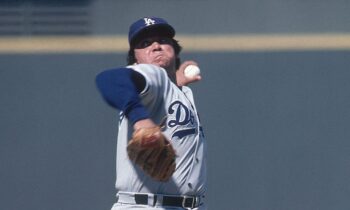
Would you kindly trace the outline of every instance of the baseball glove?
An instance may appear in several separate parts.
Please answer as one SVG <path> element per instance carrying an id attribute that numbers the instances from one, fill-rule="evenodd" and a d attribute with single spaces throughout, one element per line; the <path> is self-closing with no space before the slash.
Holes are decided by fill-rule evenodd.
<path id="1" fill-rule="evenodd" d="M 176 166 L 175 160 L 176 154 L 170 142 L 166 138 L 161 131 L 160 126 L 149 128 L 142 128 L 134 131 L 132 139 L 128 142 L 127 150 L 129 158 L 135 163 L 147 174 L 155 180 L 165 182 L 171 177 L 175 170 Z"/>

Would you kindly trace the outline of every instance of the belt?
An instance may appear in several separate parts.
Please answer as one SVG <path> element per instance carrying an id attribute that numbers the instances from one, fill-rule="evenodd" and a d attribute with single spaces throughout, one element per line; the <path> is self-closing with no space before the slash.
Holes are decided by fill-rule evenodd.
<path id="1" fill-rule="evenodd" d="M 167 206 L 174 207 L 191 208 L 195 208 L 201 205 L 201 201 L 203 200 L 204 196 L 175 196 L 171 195 L 151 194 L 134 193 L 124 192 L 119 192 L 117 195 L 118 199 L 118 203 L 131 204 L 145 205 L 156 206 Z"/>

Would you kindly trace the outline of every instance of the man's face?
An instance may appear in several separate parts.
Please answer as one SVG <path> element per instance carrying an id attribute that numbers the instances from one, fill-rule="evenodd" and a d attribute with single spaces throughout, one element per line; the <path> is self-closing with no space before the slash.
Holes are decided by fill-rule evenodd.
<path id="1" fill-rule="evenodd" d="M 175 63 L 176 57 L 174 49 L 172 45 L 173 41 L 169 37 L 155 36 L 147 36 L 135 44 L 135 51 L 134 49 L 136 59 L 138 64 L 153 64 L 161 67 L 169 71 L 175 70 Z"/>

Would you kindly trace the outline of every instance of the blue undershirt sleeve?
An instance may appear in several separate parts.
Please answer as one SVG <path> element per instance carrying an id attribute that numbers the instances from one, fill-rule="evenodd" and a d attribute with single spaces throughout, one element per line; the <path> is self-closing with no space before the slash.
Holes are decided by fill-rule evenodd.
<path id="1" fill-rule="evenodd" d="M 131 69 L 127 68 L 121 68 L 117 69 L 107 70 L 102 72 L 96 76 L 96 85 L 102 96 L 109 105 L 113 107 L 122 111 L 125 115 L 131 122 L 133 124 L 138 121 L 144 119 L 149 118 L 149 114 L 146 108 L 141 102 L 139 95 L 140 91 L 145 87 L 144 80 L 143 76 L 139 73 Z"/>

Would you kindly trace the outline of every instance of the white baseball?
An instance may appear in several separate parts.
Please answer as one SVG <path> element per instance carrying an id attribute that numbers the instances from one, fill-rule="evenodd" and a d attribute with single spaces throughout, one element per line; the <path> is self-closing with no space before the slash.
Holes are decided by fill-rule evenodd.
<path id="1" fill-rule="evenodd" d="M 185 77 L 190 78 L 192 78 L 200 74 L 200 70 L 198 66 L 194 65 L 189 65 L 185 68 L 184 73 Z"/>

